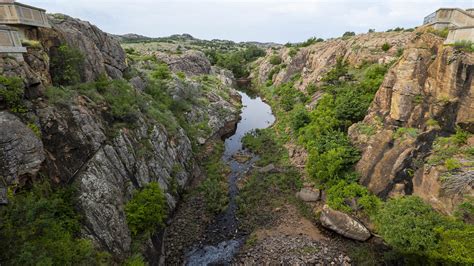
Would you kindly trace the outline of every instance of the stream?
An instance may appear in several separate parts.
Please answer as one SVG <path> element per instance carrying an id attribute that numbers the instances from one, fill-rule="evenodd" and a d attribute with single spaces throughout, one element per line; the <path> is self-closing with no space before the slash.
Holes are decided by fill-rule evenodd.
<path id="1" fill-rule="evenodd" d="M 234 134 L 225 139 L 225 148 L 222 159 L 229 166 L 231 170 L 228 176 L 229 190 L 229 203 L 227 209 L 216 217 L 213 223 L 209 225 L 205 233 L 212 236 L 213 242 L 209 245 L 195 248 L 186 255 L 186 265 L 228 264 L 244 242 L 244 234 L 240 232 L 238 228 L 239 224 L 236 214 L 237 209 L 236 198 L 239 192 L 237 185 L 238 180 L 248 172 L 253 166 L 258 157 L 243 150 L 242 139 L 246 134 L 256 129 L 263 129 L 271 126 L 275 120 L 270 106 L 259 97 L 252 98 L 244 92 L 239 92 L 242 98 L 242 104 L 241 119 L 238 123 Z M 235 159 L 235 155 L 243 153 L 248 154 L 251 158 L 245 162 L 240 162 Z"/>

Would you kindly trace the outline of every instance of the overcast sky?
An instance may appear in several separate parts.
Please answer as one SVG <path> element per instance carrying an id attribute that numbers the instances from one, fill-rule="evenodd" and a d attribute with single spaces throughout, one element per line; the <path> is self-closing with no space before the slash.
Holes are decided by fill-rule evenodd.
<path id="1" fill-rule="evenodd" d="M 44 8 L 51 13 L 62 13 L 91 22 L 105 31 L 116 34 L 135 33 L 153 37 L 166 36 L 178 33 L 188 33 L 201 39 L 225 39 L 237 41 L 270 41 L 282 43 L 303 41 L 312 36 L 326 38 L 339 36 L 346 31 L 353 31 L 357 33 L 367 32 L 370 27 L 380 31 L 399 26 L 407 28 L 421 25 L 423 17 L 442 7 L 458 7 L 465 8 L 474 7 L 474 0 L 314 0 L 186 0 L 20 0 L 20 2 Z"/>

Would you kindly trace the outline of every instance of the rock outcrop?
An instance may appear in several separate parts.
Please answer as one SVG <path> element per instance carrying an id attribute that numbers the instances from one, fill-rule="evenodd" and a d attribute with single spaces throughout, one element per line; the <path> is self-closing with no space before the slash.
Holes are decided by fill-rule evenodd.
<path id="1" fill-rule="evenodd" d="M 320 218 L 321 224 L 325 227 L 334 231 L 348 238 L 361 241 L 365 241 L 370 238 L 371 235 L 369 231 L 364 225 L 353 218 L 347 214 L 336 210 L 331 209 L 329 206 L 325 205 L 322 210 Z"/>
<path id="2" fill-rule="evenodd" d="M 24 124 L 23 124 L 21 120 L 14 115 L 4 111 L 0 111 L 0 179 L 0 187 L 3 187 L 7 184 L 14 184 L 18 185 L 23 182 L 29 177 L 36 176 L 45 157 L 42 143 L 32 130 Z"/>
<path id="3" fill-rule="evenodd" d="M 382 197 L 397 195 L 414 194 L 419 196 L 439 210 L 448 214 L 452 213 L 456 205 L 460 203 L 465 195 L 472 194 L 472 185 L 467 184 L 468 188 L 461 193 L 450 194 L 443 192 L 440 169 L 425 162 L 431 151 L 433 142 L 437 136 L 444 136 L 453 134 L 457 126 L 469 132 L 474 132 L 474 85 L 472 81 L 474 73 L 474 55 L 442 44 L 444 40 L 433 34 L 427 33 L 423 34 L 419 33 L 417 38 L 406 47 L 402 57 L 389 71 L 372 104 L 368 114 L 360 124 L 372 126 L 377 132 L 369 137 L 359 132 L 359 125 L 354 125 L 350 128 L 349 133 L 353 141 L 362 151 L 362 157 L 357 166 L 357 170 L 362 176 L 361 182 L 372 191 Z M 467 175 L 472 175 L 472 170 L 465 169 Z M 399 134 L 410 130 L 411 134 Z"/>
<path id="4" fill-rule="evenodd" d="M 39 30 L 39 38 L 47 50 L 52 54 L 62 44 L 66 44 L 83 52 L 85 59 L 82 76 L 84 82 L 92 81 L 105 74 L 114 79 L 121 78 L 127 66 L 125 58 L 126 58 L 125 52 L 121 47 L 119 42 L 109 34 L 102 31 L 95 26 L 88 22 L 73 18 L 60 14 L 53 14 L 48 17 L 52 26 L 51 30 L 43 28 Z"/>
<path id="5" fill-rule="evenodd" d="M 255 66 L 259 67 L 251 74 L 259 83 L 263 84 L 269 79 L 273 81 L 273 84 L 278 85 L 289 81 L 294 75 L 301 74 L 301 79 L 297 87 L 303 90 L 310 84 L 319 82 L 324 75 L 326 73 L 334 67 L 338 58 L 342 58 L 352 66 L 359 66 L 365 63 L 387 63 L 395 59 L 399 49 L 402 49 L 409 41 L 415 37 L 414 33 L 404 32 L 391 32 L 387 33 L 368 33 L 346 38 L 339 38 L 315 44 L 307 47 L 297 48 L 283 48 L 274 52 L 267 53 L 267 56 L 256 61 Z M 271 64 L 270 58 L 276 54 L 282 59 L 282 64 L 275 66 Z M 271 70 L 278 67 L 282 69 L 269 78 Z M 386 43 L 390 45 L 389 51 L 384 51 L 380 48 Z"/>
<path id="6" fill-rule="evenodd" d="M 169 65 L 173 72 L 182 72 L 189 76 L 208 74 L 210 74 L 211 70 L 211 65 L 209 61 L 203 52 L 191 50 L 189 50 L 179 55 L 172 55 L 165 53 L 157 53 L 155 54 L 158 59 L 164 62 Z"/>

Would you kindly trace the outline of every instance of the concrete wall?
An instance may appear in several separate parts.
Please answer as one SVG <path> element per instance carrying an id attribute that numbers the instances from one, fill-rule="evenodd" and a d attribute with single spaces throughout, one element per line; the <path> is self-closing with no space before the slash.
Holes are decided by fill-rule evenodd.
<path id="1" fill-rule="evenodd" d="M 461 27 L 474 25 L 474 16 L 469 12 L 459 9 L 441 9 L 436 12 L 435 22 L 441 23 L 439 22 L 449 23 L 453 26 Z"/>
<path id="2" fill-rule="evenodd" d="M 443 43 L 448 44 L 452 44 L 463 40 L 470 41 L 474 42 L 474 26 L 470 26 L 472 27 L 461 27 L 454 29 L 450 30 L 447 38 L 445 42 Z"/>
<path id="3" fill-rule="evenodd" d="M 17 3 L 13 4 L 4 4 L 0 3 L 0 24 L 6 24 L 13 25 L 18 24 L 34 26 L 43 27 L 50 27 L 49 23 L 44 10 L 39 9 L 25 5 Z"/>
<path id="4" fill-rule="evenodd" d="M 11 29 L 7 27 L 0 27 L 0 53 L 23 53 L 27 51 L 25 47 L 22 47 L 19 34 L 17 30 Z"/>

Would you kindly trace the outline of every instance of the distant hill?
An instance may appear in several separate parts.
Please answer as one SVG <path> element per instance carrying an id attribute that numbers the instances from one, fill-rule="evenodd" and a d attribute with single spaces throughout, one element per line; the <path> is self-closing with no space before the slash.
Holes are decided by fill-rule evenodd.
<path id="1" fill-rule="evenodd" d="M 191 35 L 186 33 L 180 34 L 175 34 L 165 37 L 150 37 L 132 33 L 128 34 L 120 35 L 114 35 L 120 42 L 125 43 L 132 43 L 153 42 L 157 42 L 178 43 L 182 45 L 189 44 L 194 44 L 200 46 L 228 45 L 229 46 L 240 46 L 255 45 L 259 47 L 265 48 L 274 47 L 279 47 L 283 45 L 271 42 L 259 42 L 255 41 L 237 42 L 226 40 L 215 39 L 209 40 L 204 40 L 196 38 Z"/>

